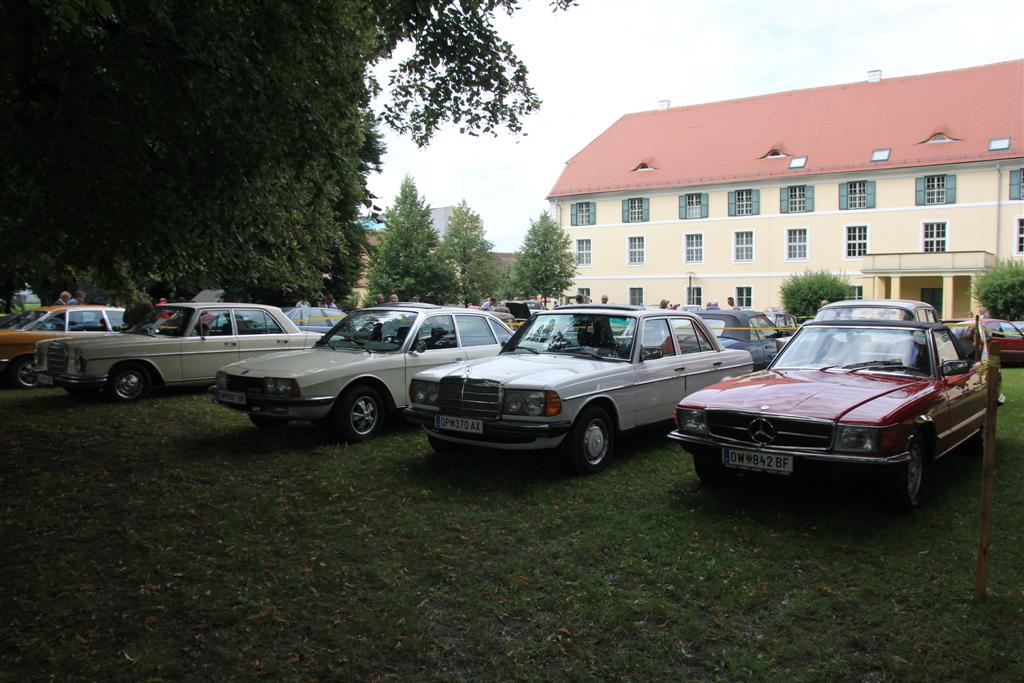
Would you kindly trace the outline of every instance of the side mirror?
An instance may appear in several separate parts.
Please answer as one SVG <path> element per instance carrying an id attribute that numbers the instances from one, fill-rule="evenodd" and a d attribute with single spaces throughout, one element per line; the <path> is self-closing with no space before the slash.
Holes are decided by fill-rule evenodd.
<path id="1" fill-rule="evenodd" d="M 941 368 L 943 376 L 954 376 L 968 373 L 970 369 L 970 362 L 966 360 L 949 360 L 943 362 Z"/>
<path id="2" fill-rule="evenodd" d="M 661 347 L 643 347 L 641 351 L 641 361 L 659 359 L 663 357 L 663 353 Z"/>
<path id="3" fill-rule="evenodd" d="M 427 344 L 425 340 L 421 339 L 415 341 L 411 350 L 416 353 L 424 353 L 427 349 Z"/>

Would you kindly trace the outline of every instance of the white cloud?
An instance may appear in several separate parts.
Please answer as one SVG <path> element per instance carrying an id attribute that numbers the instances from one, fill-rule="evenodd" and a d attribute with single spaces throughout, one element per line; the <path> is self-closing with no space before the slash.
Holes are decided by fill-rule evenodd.
<path id="1" fill-rule="evenodd" d="M 862 80 L 870 69 L 882 69 L 884 78 L 924 73 L 1022 58 L 1020 41 L 1007 33 L 1010 27 L 1024 27 L 1024 2 L 709 2 L 585 0 L 567 12 L 552 13 L 547 1 L 533 0 L 511 18 L 497 18 L 500 35 L 511 41 L 530 71 L 531 83 L 544 102 L 540 112 L 526 120 L 525 136 L 467 137 L 452 129 L 441 132 L 425 150 L 407 140 L 387 131 L 384 171 L 370 180 L 379 205 L 390 205 L 405 174 L 413 175 L 421 194 L 434 206 L 454 205 L 463 199 L 482 216 L 490 240 L 502 251 L 517 250 L 531 221 L 547 208 L 546 198 L 565 162 L 625 113 L 654 109 L 666 98 L 675 106 Z"/>

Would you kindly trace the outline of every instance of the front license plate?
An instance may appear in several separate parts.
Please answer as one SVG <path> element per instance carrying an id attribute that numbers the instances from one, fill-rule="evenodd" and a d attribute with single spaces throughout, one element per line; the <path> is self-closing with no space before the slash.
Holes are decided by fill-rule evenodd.
<path id="1" fill-rule="evenodd" d="M 54 383 L 52 376 L 44 373 L 39 373 L 37 376 L 37 382 L 41 385 L 52 386 Z"/>
<path id="2" fill-rule="evenodd" d="M 217 396 L 219 401 L 227 403 L 242 405 L 246 405 L 246 397 L 245 393 L 241 392 L 218 390 Z"/>
<path id="3" fill-rule="evenodd" d="M 725 467 L 783 474 L 787 475 L 793 473 L 793 456 L 760 453 L 723 448 L 722 455 L 722 462 Z"/>
<path id="4" fill-rule="evenodd" d="M 483 424 L 481 420 L 461 417 L 457 417 L 441 415 L 435 416 L 435 428 L 445 430 L 479 434 L 483 434 Z"/>

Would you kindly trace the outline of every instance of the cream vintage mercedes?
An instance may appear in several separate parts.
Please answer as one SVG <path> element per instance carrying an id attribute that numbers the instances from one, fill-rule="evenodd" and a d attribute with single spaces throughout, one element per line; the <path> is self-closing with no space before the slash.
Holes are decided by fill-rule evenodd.
<path id="1" fill-rule="evenodd" d="M 214 401 L 224 406 L 246 412 L 256 427 L 280 427 L 293 420 L 321 422 L 333 436 L 352 442 L 362 442 L 378 435 L 387 414 L 405 406 L 409 379 L 419 371 L 444 364 L 496 355 L 513 333 L 501 322 L 487 312 L 417 303 L 407 304 L 397 303 L 369 307 L 352 312 L 308 350 L 241 361 L 225 367 L 217 374 Z"/>
<path id="2" fill-rule="evenodd" d="M 62 386 L 72 395 L 102 390 L 107 397 L 116 401 L 135 401 L 146 397 L 155 386 L 194 385 L 201 386 L 213 384 L 217 369 L 239 360 L 295 348 L 302 349 L 313 345 L 320 334 L 302 332 L 276 307 L 253 304 L 182 303 L 155 307 L 148 316 L 124 334 L 78 340 L 67 339 L 41 342 L 36 345 L 35 360 L 40 386 Z"/>

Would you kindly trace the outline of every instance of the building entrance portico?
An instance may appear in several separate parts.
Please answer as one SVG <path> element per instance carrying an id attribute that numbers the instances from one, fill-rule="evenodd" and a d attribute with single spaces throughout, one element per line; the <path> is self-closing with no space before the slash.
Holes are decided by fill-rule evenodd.
<path id="1" fill-rule="evenodd" d="M 942 319 L 954 319 L 967 316 L 978 307 L 972 295 L 974 279 L 996 264 L 996 257 L 991 253 L 984 251 L 965 251 L 959 252 L 871 254 L 865 256 L 862 271 L 865 283 L 865 297 L 916 300 L 925 301 L 935 306 Z"/>

